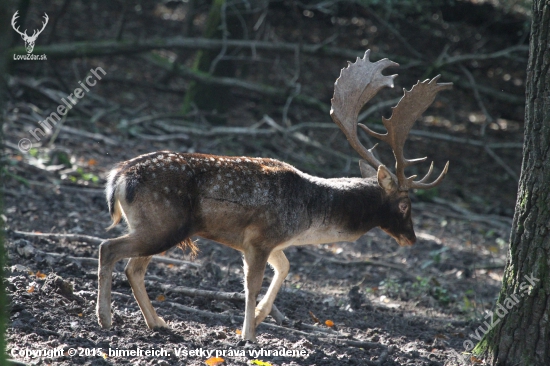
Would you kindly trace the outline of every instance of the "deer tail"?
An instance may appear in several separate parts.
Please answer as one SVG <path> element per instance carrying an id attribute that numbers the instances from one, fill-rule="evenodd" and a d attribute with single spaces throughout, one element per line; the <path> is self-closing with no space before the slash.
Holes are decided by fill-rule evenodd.
<path id="1" fill-rule="evenodd" d="M 116 226 L 120 221 L 122 217 L 122 211 L 119 199 L 116 196 L 116 192 L 118 187 L 119 179 L 119 169 L 113 169 L 109 174 L 105 190 L 109 213 L 112 220 L 112 224 L 105 230 L 110 230 Z"/>

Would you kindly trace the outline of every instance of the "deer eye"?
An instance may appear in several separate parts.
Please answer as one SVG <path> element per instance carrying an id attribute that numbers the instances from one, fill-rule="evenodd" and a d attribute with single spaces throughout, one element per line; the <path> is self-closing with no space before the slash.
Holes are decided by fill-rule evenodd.
<path id="1" fill-rule="evenodd" d="M 400 202 L 399 205 L 399 209 L 402 214 L 406 214 L 408 209 L 409 209 L 409 204 L 406 202 Z"/>

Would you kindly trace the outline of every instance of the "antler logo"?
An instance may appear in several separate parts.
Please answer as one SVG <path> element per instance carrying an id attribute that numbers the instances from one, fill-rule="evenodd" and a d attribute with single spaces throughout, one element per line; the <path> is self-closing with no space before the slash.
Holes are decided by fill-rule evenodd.
<path id="1" fill-rule="evenodd" d="M 27 29 L 23 32 L 19 31 L 19 26 L 16 27 L 16 21 L 19 16 L 17 10 L 12 18 L 11 24 L 13 28 L 16 32 L 20 34 L 25 43 L 25 47 L 28 54 L 32 53 L 34 48 L 36 39 L 43 31 L 47 24 L 49 19 L 46 12 L 44 16 L 45 22 L 41 23 L 43 24 L 42 29 L 38 30 L 34 30 L 32 36 L 27 36 Z"/>

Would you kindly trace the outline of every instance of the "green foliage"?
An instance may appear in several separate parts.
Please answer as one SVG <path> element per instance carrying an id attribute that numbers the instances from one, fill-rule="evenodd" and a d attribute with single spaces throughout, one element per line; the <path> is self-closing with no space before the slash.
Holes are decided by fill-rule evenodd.
<path id="1" fill-rule="evenodd" d="M 447 247 L 442 247 L 442 248 L 435 250 L 429 252 L 430 259 L 424 261 L 421 267 L 423 270 L 431 265 L 441 263 L 445 257 L 445 253 L 451 248 Z"/>
<path id="2" fill-rule="evenodd" d="M 420 189 L 415 190 L 414 192 L 417 198 L 421 201 L 429 202 L 433 201 L 433 199 L 439 196 L 439 192 L 437 187 L 428 190 Z"/>
<path id="3" fill-rule="evenodd" d="M 388 279 L 381 281 L 379 285 L 379 290 L 384 294 L 389 297 L 393 298 L 397 298 L 401 295 L 403 288 L 403 286 L 398 282 L 392 278 L 388 278 Z"/>
<path id="4" fill-rule="evenodd" d="M 75 174 L 70 176 L 69 179 L 70 180 L 74 183 L 79 182 L 77 181 L 81 180 L 88 182 L 97 183 L 99 182 L 99 177 L 92 173 L 86 173 L 82 167 L 78 167 L 76 170 Z"/>
<path id="5" fill-rule="evenodd" d="M 440 305 L 445 306 L 449 304 L 454 300 L 447 289 L 442 286 L 435 278 L 421 277 L 420 276 L 416 278 L 416 282 L 413 283 L 411 287 L 413 296 L 419 297 L 428 295 L 437 300 Z"/>
<path id="6" fill-rule="evenodd" d="M 6 177 L 9 177 L 14 179 L 22 183 L 27 186 L 29 186 L 29 181 L 26 179 L 16 174 L 14 174 L 10 172 L 4 167 L 2 167 L 0 172 L 4 179 L 6 179 Z"/>

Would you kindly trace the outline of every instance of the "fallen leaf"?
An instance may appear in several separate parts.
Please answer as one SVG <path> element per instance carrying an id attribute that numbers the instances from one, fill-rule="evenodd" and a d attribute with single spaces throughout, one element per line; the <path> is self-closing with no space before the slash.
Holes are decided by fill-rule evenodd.
<path id="1" fill-rule="evenodd" d="M 476 356 L 471 356 L 470 360 L 472 361 L 470 362 L 477 363 L 481 363 L 482 361 L 482 360 L 475 357 Z"/>
<path id="2" fill-rule="evenodd" d="M 40 279 L 43 279 L 47 277 L 47 275 L 43 273 L 42 273 L 39 271 L 36 272 L 36 277 Z"/>
<path id="3" fill-rule="evenodd" d="M 236 334 L 241 335 L 242 333 L 243 332 L 239 329 L 237 329 L 235 330 Z"/>
<path id="4" fill-rule="evenodd" d="M 27 290 L 28 293 L 33 293 L 35 290 L 35 286 L 33 285 L 34 286 L 30 286 Z"/>
<path id="5" fill-rule="evenodd" d="M 78 316 L 81 317 L 83 316 L 83 313 L 78 313 Z"/>
<path id="6" fill-rule="evenodd" d="M 91 166 L 97 165 L 97 160 L 96 160 L 92 158 L 88 160 L 88 165 Z"/>
<path id="7" fill-rule="evenodd" d="M 102 357 L 105 359 L 109 358 L 107 357 L 109 356 L 105 353 L 102 353 Z"/>
<path id="8" fill-rule="evenodd" d="M 326 320 L 325 323 L 328 327 L 332 327 L 334 326 L 334 322 L 330 320 Z"/>
<path id="9" fill-rule="evenodd" d="M 320 320 L 310 311 L 309 310 L 309 314 L 311 318 L 314 322 L 315 323 L 320 323 Z"/>
<path id="10" fill-rule="evenodd" d="M 175 265 L 171 263 L 169 264 L 168 265 L 169 268 L 173 268 L 174 266 Z"/>
<path id="11" fill-rule="evenodd" d="M 267 362 L 259 360 L 251 360 L 251 364 L 261 366 L 273 366 L 268 362 Z"/>
<path id="12" fill-rule="evenodd" d="M 219 365 L 225 362 L 225 361 L 223 358 L 219 357 L 211 357 L 205 361 L 206 364 L 210 366 L 214 366 Z"/>
<path id="13" fill-rule="evenodd" d="M 156 301 L 162 302 L 166 300 L 166 297 L 162 294 L 161 294 L 156 297 Z"/>

